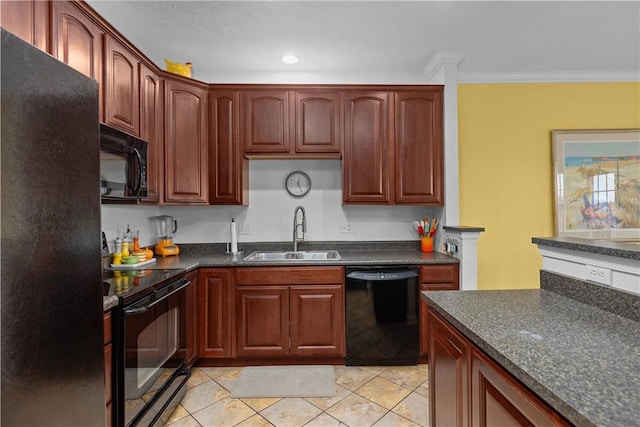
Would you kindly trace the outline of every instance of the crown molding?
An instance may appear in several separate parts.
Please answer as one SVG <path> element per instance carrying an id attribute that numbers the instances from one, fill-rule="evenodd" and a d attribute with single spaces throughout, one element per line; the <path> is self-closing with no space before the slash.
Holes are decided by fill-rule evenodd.
<path id="1" fill-rule="evenodd" d="M 454 64 L 458 67 L 466 55 L 466 50 L 462 49 L 438 49 L 424 68 L 424 72 L 429 80 L 432 79 L 441 67 L 446 64 Z"/>
<path id="2" fill-rule="evenodd" d="M 553 82 L 565 83 L 572 82 L 640 82 L 640 73 L 626 72 L 610 72 L 612 73 L 598 72 L 591 73 L 585 72 L 552 72 L 530 73 L 484 73 L 464 72 L 458 71 L 458 83 L 520 83 Z"/>

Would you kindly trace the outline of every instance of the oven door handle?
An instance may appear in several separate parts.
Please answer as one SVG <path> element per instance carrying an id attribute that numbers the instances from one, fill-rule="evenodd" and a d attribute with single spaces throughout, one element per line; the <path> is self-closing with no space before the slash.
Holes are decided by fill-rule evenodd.
<path id="1" fill-rule="evenodd" d="M 133 315 L 142 313 L 148 311 L 151 307 L 167 298 L 175 293 L 180 291 L 191 284 L 191 282 L 185 278 L 183 278 L 171 285 L 159 290 L 156 290 L 150 300 L 152 300 L 150 303 L 140 307 L 133 306 L 133 307 L 125 309 L 124 312 L 127 315 Z M 168 291 L 168 289 L 173 287 L 173 285 L 178 285 L 174 288 Z"/>

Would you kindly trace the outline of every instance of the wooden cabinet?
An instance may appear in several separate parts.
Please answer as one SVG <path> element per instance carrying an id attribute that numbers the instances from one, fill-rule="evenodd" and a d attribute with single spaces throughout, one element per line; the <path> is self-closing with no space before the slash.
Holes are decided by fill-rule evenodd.
<path id="1" fill-rule="evenodd" d="M 472 426 L 482 427 L 497 426 L 565 426 L 570 424 L 552 410 L 535 395 L 530 392 L 495 363 L 481 352 L 474 348 L 471 354 L 471 390 Z"/>
<path id="2" fill-rule="evenodd" d="M 346 92 L 344 102 L 344 112 L 343 199 L 346 204 L 383 204 L 390 203 L 393 199 L 393 188 L 390 183 L 393 160 L 393 145 L 389 131 L 390 115 L 390 94 L 386 92 Z"/>
<path id="3" fill-rule="evenodd" d="M 129 49 L 110 36 L 105 36 L 105 87 L 104 91 L 105 103 L 105 123 L 137 136 L 140 134 L 140 110 L 139 103 L 140 99 L 139 84 L 139 60 Z"/>
<path id="4" fill-rule="evenodd" d="M 189 204 L 206 204 L 208 200 L 208 137 L 207 112 L 208 94 L 206 85 L 198 85 L 194 82 L 186 82 L 178 77 L 166 77 L 165 84 L 165 188 L 165 201 L 168 205 L 172 203 Z"/>
<path id="5" fill-rule="evenodd" d="M 234 309 L 233 296 L 233 270 L 227 269 L 201 268 L 199 272 L 198 295 L 198 356 L 206 358 L 225 358 L 234 356 L 232 344 L 233 318 Z"/>
<path id="6" fill-rule="evenodd" d="M 295 153 L 340 153 L 341 149 L 340 122 L 340 91 L 331 89 L 329 90 L 297 90 L 294 95 L 295 103 L 294 117 L 295 127 Z"/>
<path id="7" fill-rule="evenodd" d="M 51 2 L 53 14 L 52 19 L 52 53 L 56 58 L 99 83 L 100 119 L 104 120 L 103 92 L 104 88 L 103 71 L 103 39 L 105 35 L 104 31 L 93 18 L 86 13 L 81 3 L 62 1 Z"/>
<path id="8" fill-rule="evenodd" d="M 570 426 L 567 421 L 531 391 L 487 356 L 450 324 L 432 310 L 428 310 L 429 324 L 429 365 L 430 425 L 472 426 L 476 427 L 507 426 Z"/>
<path id="9" fill-rule="evenodd" d="M 420 291 L 445 290 L 459 290 L 459 264 L 432 264 L 430 265 L 422 265 L 420 268 Z M 420 304 L 420 361 L 426 363 L 429 349 L 429 325 L 427 313 L 427 303 L 421 299 Z"/>
<path id="10" fill-rule="evenodd" d="M 242 154 L 242 148 L 240 144 L 240 111 L 239 90 L 233 90 L 217 89 L 213 86 L 209 94 L 209 122 L 210 126 L 209 145 L 209 203 L 214 204 L 234 204 L 241 205 L 248 204 L 248 161 Z"/>
<path id="11" fill-rule="evenodd" d="M 398 92 L 394 93 L 395 122 L 395 203 L 434 204 L 438 205 L 443 203 L 443 94 L 439 86 L 414 92 Z"/>
<path id="12" fill-rule="evenodd" d="M 50 53 L 49 38 L 50 25 L 49 12 L 49 6 L 48 2 L 32 0 L 3 0 L 0 4 L 0 23 L 2 27 L 16 36 L 32 44 L 41 50 Z"/>
<path id="13" fill-rule="evenodd" d="M 344 357 L 345 351 L 344 296 L 344 272 L 342 267 L 255 267 L 255 268 L 236 268 L 236 308 L 237 330 L 237 357 Z"/>
<path id="14" fill-rule="evenodd" d="M 244 149 L 244 153 L 286 153 L 290 152 L 289 141 L 289 92 L 285 90 L 269 89 L 257 90 L 242 90 L 241 95 L 243 132 L 242 137 Z"/>
<path id="15" fill-rule="evenodd" d="M 164 175 L 164 123 L 163 80 L 150 68 L 141 63 L 139 69 L 140 111 L 140 137 L 148 142 L 147 161 L 147 196 L 145 201 L 154 202 L 159 202 L 163 199 Z"/>
<path id="16" fill-rule="evenodd" d="M 111 427 L 112 423 L 112 383 L 113 361 L 112 330 L 112 321 L 111 312 L 104 313 L 104 342 L 105 374 L 105 403 L 106 407 L 105 412 L 105 427 Z"/>
<path id="17" fill-rule="evenodd" d="M 187 273 L 186 277 L 190 282 L 185 294 L 186 298 L 185 340 L 186 348 L 186 360 L 188 366 L 192 366 L 198 358 L 198 328 L 199 320 L 198 316 L 199 312 L 198 308 L 199 296 L 198 281 L 199 283 L 199 275 L 197 270 Z"/>

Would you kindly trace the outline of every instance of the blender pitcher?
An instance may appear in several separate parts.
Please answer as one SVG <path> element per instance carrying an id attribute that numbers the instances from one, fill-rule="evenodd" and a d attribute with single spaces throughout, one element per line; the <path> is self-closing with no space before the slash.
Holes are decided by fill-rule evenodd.
<path id="1" fill-rule="evenodd" d="M 150 218 L 155 221 L 158 235 L 158 243 L 155 248 L 155 253 L 160 256 L 176 255 L 180 252 L 178 246 L 173 243 L 173 236 L 177 229 L 177 221 L 171 215 L 163 215 Z"/>

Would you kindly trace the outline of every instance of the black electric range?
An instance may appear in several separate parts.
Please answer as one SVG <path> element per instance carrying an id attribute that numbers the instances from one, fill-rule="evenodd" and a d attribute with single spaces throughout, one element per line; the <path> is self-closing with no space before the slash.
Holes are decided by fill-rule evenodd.
<path id="1" fill-rule="evenodd" d="M 104 296 L 109 296 L 116 295 L 119 299 L 119 305 L 126 305 L 139 299 L 149 294 L 175 280 L 185 273 L 185 269 L 127 269 L 123 270 L 104 270 L 103 277 Z"/>

